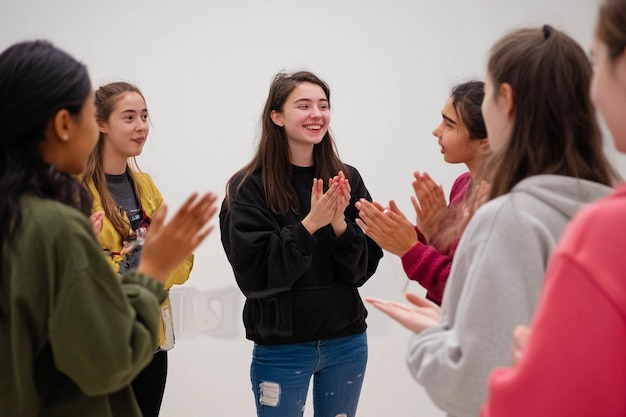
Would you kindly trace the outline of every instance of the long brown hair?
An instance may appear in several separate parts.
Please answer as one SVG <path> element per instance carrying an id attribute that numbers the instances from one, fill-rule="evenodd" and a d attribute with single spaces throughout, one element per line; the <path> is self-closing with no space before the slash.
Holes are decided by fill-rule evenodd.
<path id="1" fill-rule="evenodd" d="M 623 54 L 626 48 L 626 1 L 622 0 L 604 0 L 600 6 L 596 26 L 596 35 L 607 47 L 610 61 L 614 61 Z"/>
<path id="2" fill-rule="evenodd" d="M 264 188 L 269 207 L 272 212 L 279 215 L 283 215 L 290 211 L 297 213 L 299 209 L 297 197 L 290 180 L 292 169 L 289 154 L 289 148 L 285 129 L 275 124 L 271 119 L 272 111 L 282 112 L 284 105 L 292 91 L 300 84 L 306 82 L 320 86 L 324 92 L 330 106 L 330 90 L 327 84 L 310 71 L 301 71 L 290 74 L 284 73 L 276 74 L 271 84 L 261 119 L 261 126 L 262 130 L 258 146 L 255 154 L 251 161 L 231 177 L 226 186 L 226 203 L 228 207 L 247 178 L 260 169 Z M 335 175 L 341 170 L 348 176 L 346 168 L 339 158 L 330 128 L 320 143 L 314 145 L 313 156 L 315 167 L 315 177 L 327 179 Z M 237 184 L 232 183 L 237 177 Z M 233 184 L 235 188 L 231 191 Z"/>
<path id="3" fill-rule="evenodd" d="M 86 170 L 82 178 L 83 185 L 87 185 L 88 181 L 92 181 L 97 191 L 100 196 L 105 215 L 111 222 L 116 231 L 123 237 L 127 236 L 129 232 L 130 226 L 129 222 L 124 218 L 107 186 L 103 163 L 104 133 L 100 133 L 100 137 L 97 144 L 89 158 Z M 120 99 L 122 94 L 131 92 L 139 94 L 145 100 L 144 96 L 136 86 L 126 82 L 115 82 L 99 87 L 95 93 L 96 115 L 98 123 L 107 123 L 115 106 Z M 140 171 L 135 158 L 134 157 L 127 159 L 126 173 L 130 176 L 137 198 L 141 195 L 140 187 L 135 180 L 134 173 Z"/>
<path id="4" fill-rule="evenodd" d="M 513 90 L 514 102 L 514 125 L 507 146 L 494 157 L 492 174 L 488 180 L 491 185 L 489 199 L 508 193 L 517 183 L 527 177 L 542 174 L 564 175 L 592 181 L 611 186 L 619 178 L 603 153 L 602 138 L 590 96 L 590 87 L 592 68 L 585 52 L 570 36 L 549 26 L 543 28 L 519 29 L 505 36 L 492 47 L 488 65 L 488 73 L 493 83 L 496 96 L 502 83 L 508 83 Z"/>

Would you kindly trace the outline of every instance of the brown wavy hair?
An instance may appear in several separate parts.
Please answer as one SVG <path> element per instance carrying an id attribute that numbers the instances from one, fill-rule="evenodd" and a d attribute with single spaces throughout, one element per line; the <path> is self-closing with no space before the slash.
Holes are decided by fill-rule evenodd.
<path id="1" fill-rule="evenodd" d="M 285 104 L 290 94 L 299 84 L 307 82 L 320 86 L 324 92 L 330 106 L 330 90 L 327 84 L 314 74 L 307 71 L 300 71 L 290 74 L 281 72 L 274 76 L 264 108 L 261 120 L 261 134 L 258 146 L 255 154 L 251 161 L 232 176 L 227 183 L 225 200 L 228 208 L 246 179 L 254 173 L 260 170 L 267 201 L 271 211 L 278 215 L 284 215 L 290 211 L 297 213 L 299 209 L 298 199 L 290 180 L 292 169 L 287 138 L 284 127 L 277 126 L 271 119 L 272 111 L 282 112 Z M 341 169 L 348 178 L 349 173 L 339 157 L 330 129 L 319 143 L 313 146 L 313 155 L 316 178 L 330 178 L 335 176 Z M 232 183 L 237 179 L 237 184 Z"/>

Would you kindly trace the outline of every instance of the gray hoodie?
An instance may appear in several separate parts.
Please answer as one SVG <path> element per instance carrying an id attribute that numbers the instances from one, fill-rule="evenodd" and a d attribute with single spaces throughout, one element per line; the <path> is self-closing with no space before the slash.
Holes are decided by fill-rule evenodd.
<path id="1" fill-rule="evenodd" d="M 424 387 L 435 404 L 450 416 L 463 417 L 477 417 L 487 394 L 487 378 L 494 367 L 511 365 L 512 332 L 518 324 L 529 324 L 537 304 L 548 259 L 566 224 L 581 207 L 612 192 L 610 188 L 593 182 L 558 175 L 538 175 L 526 179 L 517 184 L 511 192 L 486 203 L 476 211 L 460 240 L 442 301 L 442 323 L 411 338 L 407 355 L 407 364 L 413 377 Z"/>

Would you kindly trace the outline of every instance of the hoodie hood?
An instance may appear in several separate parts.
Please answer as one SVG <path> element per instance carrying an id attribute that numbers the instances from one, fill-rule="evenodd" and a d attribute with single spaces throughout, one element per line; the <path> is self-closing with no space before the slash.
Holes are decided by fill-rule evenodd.
<path id="1" fill-rule="evenodd" d="M 558 211 L 568 218 L 571 218 L 581 207 L 607 195 L 613 190 L 608 186 L 587 180 L 572 177 L 557 175 L 536 175 L 523 180 L 513 187 L 510 195 L 514 197 L 516 193 L 524 193 L 533 197 Z"/>

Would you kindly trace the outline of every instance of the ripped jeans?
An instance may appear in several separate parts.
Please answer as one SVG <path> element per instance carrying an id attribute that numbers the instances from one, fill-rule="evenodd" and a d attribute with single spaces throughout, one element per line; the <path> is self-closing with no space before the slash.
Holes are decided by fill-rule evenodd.
<path id="1" fill-rule="evenodd" d="M 367 362 L 368 352 L 366 331 L 357 335 L 325 340 L 293 344 L 270 346 L 254 345 L 250 374 L 252 386 L 255 398 L 258 417 L 302 417 L 304 410 L 311 378 L 313 375 L 313 401 L 315 417 L 355 417 Z"/>

